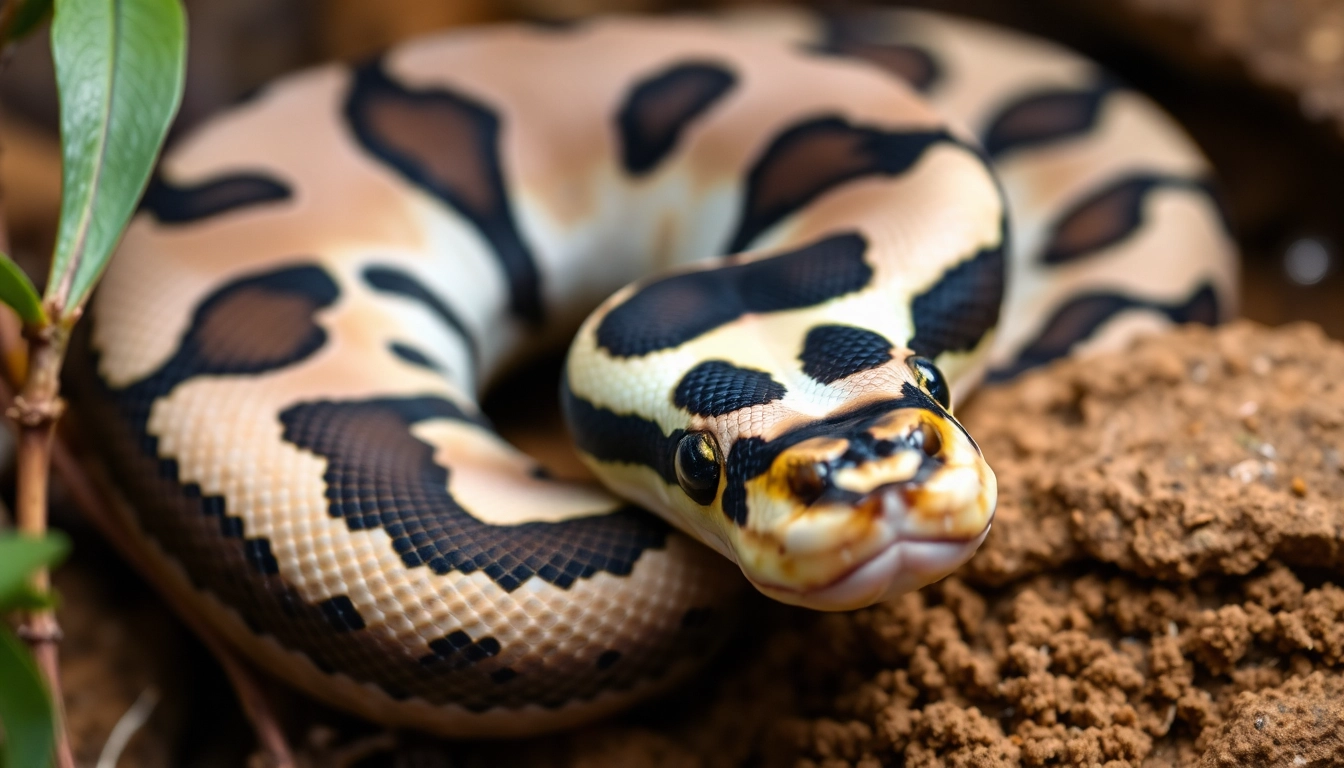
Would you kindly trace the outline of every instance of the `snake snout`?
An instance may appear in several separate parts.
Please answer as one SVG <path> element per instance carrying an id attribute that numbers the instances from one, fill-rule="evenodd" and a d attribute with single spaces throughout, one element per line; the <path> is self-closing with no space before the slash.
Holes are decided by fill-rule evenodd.
<path id="1" fill-rule="evenodd" d="M 752 511 L 738 540 L 739 561 L 758 588 L 788 602 L 819 607 L 852 606 L 944 577 L 967 559 L 986 534 L 997 499 L 996 479 L 974 443 L 947 413 L 923 408 L 902 408 L 835 433 L 803 440 L 779 454 L 763 477 L 747 485 Z"/>
<path id="2" fill-rule="evenodd" d="M 884 472 L 872 472 L 850 489 L 862 495 L 855 507 L 884 518 L 897 528 L 899 538 L 908 541 L 966 541 L 982 536 L 990 523 L 997 499 L 996 479 L 977 447 L 961 427 L 949 415 L 928 409 L 902 409 L 870 429 L 880 444 L 884 441 L 897 443 L 900 447 L 887 461 Z M 899 464 L 913 465 L 919 461 L 913 472 Z"/>

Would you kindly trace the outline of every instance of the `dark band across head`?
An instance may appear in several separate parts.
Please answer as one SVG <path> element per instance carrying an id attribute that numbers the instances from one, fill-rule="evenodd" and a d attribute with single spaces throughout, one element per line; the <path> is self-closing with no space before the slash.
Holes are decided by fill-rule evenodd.
<path id="1" fill-rule="evenodd" d="M 830 384 L 859 372 L 881 366 L 892 359 L 892 343 L 880 334 L 869 330 L 852 326 L 827 324 L 814 327 L 807 333 L 802 351 L 799 357 L 805 374 L 822 384 Z"/>
<path id="2" fill-rule="evenodd" d="M 868 244 L 864 237 L 854 232 L 827 237 L 805 246 L 764 259 L 741 264 L 679 274 L 646 285 L 608 313 L 596 328 L 597 345 L 615 357 L 635 357 L 678 346 L 749 313 L 773 312 L 806 308 L 865 288 L 874 274 L 864 257 Z"/>
<path id="3" fill-rule="evenodd" d="M 785 395 L 787 388 L 774 380 L 768 372 L 738 367 L 722 360 L 710 360 L 695 366 L 682 377 L 673 394 L 673 403 L 693 415 L 715 417 L 741 409 L 777 401 Z"/>
<path id="4" fill-rule="evenodd" d="M 983 249 L 971 258 L 947 270 L 933 286 L 911 300 L 911 313 L 915 331 L 907 346 L 919 355 L 933 359 L 948 351 L 966 352 L 975 349 L 987 332 L 997 324 L 1005 289 L 1007 262 L 1005 237 L 995 246 Z M 1007 232 L 1006 219 L 1002 231 Z"/>

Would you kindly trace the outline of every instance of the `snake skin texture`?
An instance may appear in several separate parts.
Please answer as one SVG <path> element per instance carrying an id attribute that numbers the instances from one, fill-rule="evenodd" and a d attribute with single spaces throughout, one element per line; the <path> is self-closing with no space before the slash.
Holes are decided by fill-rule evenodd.
<path id="1" fill-rule="evenodd" d="M 1184 322 L 1216 323 L 1234 313 L 1235 256 L 1200 152 L 1155 106 L 1076 55 L 1013 33 L 919 11 L 870 11 L 838 16 L 758 9 L 716 17 L 602 18 L 562 27 L 508 25 L 453 32 L 410 42 L 364 62 L 329 65 L 281 79 L 183 139 L 166 155 L 96 298 L 68 379 L 78 423 L 96 438 L 97 463 L 145 558 L 247 657 L 316 697 L 378 722 L 465 738 L 540 733 L 588 722 L 665 689 L 697 670 L 730 637 L 747 589 L 815 609 L 842 610 L 881 601 L 948 575 L 973 554 L 991 524 L 997 489 L 991 468 L 951 411 L 976 385 Z M 600 483 L 561 480 L 497 435 L 478 404 L 482 393 L 525 360 L 569 345 L 559 395 L 576 451 Z"/>

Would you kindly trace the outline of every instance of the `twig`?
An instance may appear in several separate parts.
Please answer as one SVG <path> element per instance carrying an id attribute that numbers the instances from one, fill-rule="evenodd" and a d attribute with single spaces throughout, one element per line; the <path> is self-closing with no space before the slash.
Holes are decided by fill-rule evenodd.
<path id="1" fill-rule="evenodd" d="M 11 354 L 22 343 L 6 337 L 0 347 L 0 354 L 4 355 L 4 371 L 7 376 L 23 376 L 20 394 L 14 398 L 5 413 L 18 424 L 18 465 L 16 513 L 17 528 L 23 534 L 41 538 L 47 532 L 47 495 L 51 453 L 55 424 L 62 406 L 59 396 L 59 377 L 67 335 L 56 326 L 30 340 L 27 371 L 16 371 Z M 28 645 L 51 693 L 55 718 L 55 765 L 59 768 L 75 768 L 65 717 L 63 694 L 60 682 L 58 647 L 61 631 L 53 609 L 46 609 L 26 613 L 17 632 Z M 8 229 L 4 217 L 4 190 L 0 188 L 0 248 L 8 253 Z M 44 567 L 31 576 L 32 587 L 39 592 L 46 592 L 50 584 L 49 572 Z M 16 329 L 17 317 L 0 321 L 0 334 L 11 335 Z"/>
<path id="2" fill-rule="evenodd" d="M 243 661 L 214 634 L 207 629 L 197 628 L 197 635 L 221 664 L 254 731 L 265 760 L 266 768 L 295 768 L 294 758 L 279 723 L 261 686 Z"/>
<path id="3" fill-rule="evenodd" d="M 96 768 L 115 768 L 131 738 L 145 725 L 161 698 L 155 687 L 151 686 L 140 693 L 136 700 L 117 722 L 109 735 L 96 764 Z"/>
<path id="4" fill-rule="evenodd" d="M 309 738 L 312 763 L 329 768 L 350 768 L 373 755 L 394 750 L 398 744 L 398 734 L 393 731 L 379 731 L 339 747 L 333 747 L 329 742 L 334 740 L 334 733 L 323 729 L 311 733 Z"/>
<path id="5" fill-rule="evenodd" d="M 18 424 L 17 527 L 21 533 L 35 537 L 45 536 L 47 529 L 48 482 L 55 425 L 63 406 L 58 394 L 60 369 L 67 336 L 54 326 L 51 333 L 35 334 L 30 340 L 30 367 L 20 395 L 15 397 L 6 414 Z M 51 692 L 56 716 L 56 740 L 55 755 L 57 768 L 75 768 L 66 725 L 58 656 L 61 631 L 53 609 L 49 608 L 26 613 L 19 628 L 18 635 L 27 642 Z M 43 567 L 31 577 L 32 586 L 39 592 L 46 592 L 50 584 L 49 572 Z"/>

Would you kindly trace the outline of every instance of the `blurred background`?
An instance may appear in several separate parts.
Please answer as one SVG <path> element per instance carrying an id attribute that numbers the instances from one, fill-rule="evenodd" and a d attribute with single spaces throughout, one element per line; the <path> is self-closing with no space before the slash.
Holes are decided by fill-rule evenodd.
<path id="1" fill-rule="evenodd" d="M 1320 324 L 1333 338 L 1344 338 L 1344 78 L 1344 0 L 927 0 L 904 3 L 987 19 L 1063 42 L 1100 62 L 1163 105 L 1183 123 L 1211 158 L 1218 172 L 1230 220 L 1244 252 L 1242 314 L 1270 325 L 1303 319 Z M 250 750 L 251 736 L 217 667 L 142 585 L 70 512 L 56 488 L 57 523 L 76 534 L 77 557 L 56 575 L 67 606 L 62 613 L 67 701 L 82 764 L 92 764 L 111 727 L 136 697 L 151 688 L 165 697 L 145 734 L 135 740 L 121 765 L 240 765 Z M 320 61 L 359 58 L 411 36 L 439 29 L 519 18 L 562 20 L 613 11 L 709 10 L 742 0 L 252 0 L 185 0 L 191 27 L 186 97 L 173 138 L 276 75 Z M 14 255 L 32 275 L 43 275 L 56 223 L 60 178 L 55 83 L 43 32 L 21 45 L 0 74 L 0 176 Z M 333 713 L 321 713 L 306 737 L 318 748 L 350 724 Z M 470 764 L 461 760 L 418 762 L 397 765 Z M 309 705 L 277 690 L 295 710 Z"/>

